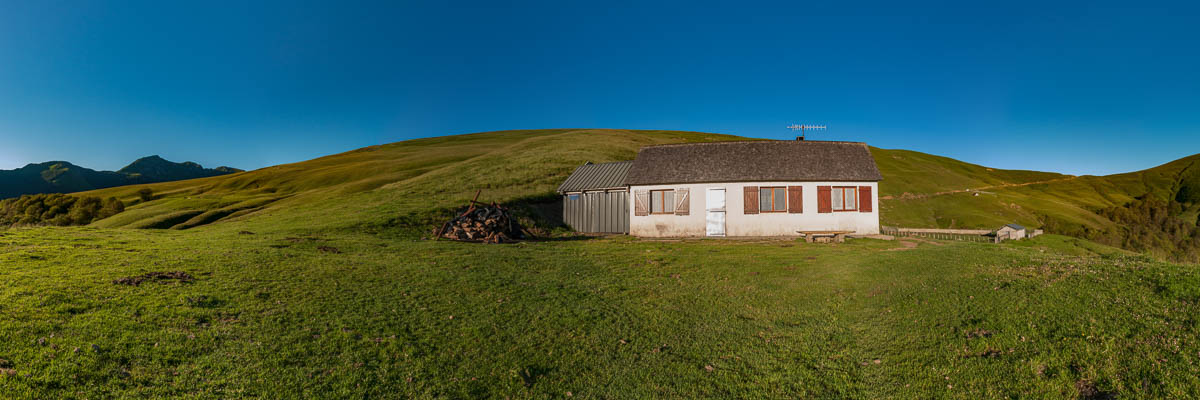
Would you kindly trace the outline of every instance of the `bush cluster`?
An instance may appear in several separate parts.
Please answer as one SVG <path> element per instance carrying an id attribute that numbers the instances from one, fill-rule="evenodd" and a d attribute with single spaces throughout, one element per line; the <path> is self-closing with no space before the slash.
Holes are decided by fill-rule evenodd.
<path id="1" fill-rule="evenodd" d="M 27 225 L 53 225 L 58 226 L 85 225 L 97 220 L 106 218 L 124 211 L 124 203 L 112 197 L 105 199 L 89 196 L 76 196 L 60 194 L 37 194 L 23 196 L 0 201 L 0 226 Z"/>
<path id="2" fill-rule="evenodd" d="M 1149 252 L 1164 256 L 1175 261 L 1190 262 L 1200 261 L 1200 221 L 1194 224 L 1183 219 L 1185 204 L 1175 201 L 1165 201 L 1148 195 L 1144 195 L 1124 205 L 1098 209 L 1095 213 L 1116 223 L 1117 227 L 1103 230 L 1095 229 L 1083 225 L 1067 223 L 1050 216 L 1042 216 L 1045 231 L 1079 237 L 1100 243 L 1140 252 Z"/>
<path id="3" fill-rule="evenodd" d="M 1143 196 L 1128 204 L 1099 210 L 1098 214 L 1118 223 L 1122 228 L 1118 243 L 1112 243 L 1128 249 L 1142 251 L 1165 250 L 1171 258 L 1180 261 L 1196 261 L 1200 252 L 1200 226 L 1186 222 L 1180 217 L 1183 212 L 1182 204 L 1178 202 L 1168 202 Z"/>

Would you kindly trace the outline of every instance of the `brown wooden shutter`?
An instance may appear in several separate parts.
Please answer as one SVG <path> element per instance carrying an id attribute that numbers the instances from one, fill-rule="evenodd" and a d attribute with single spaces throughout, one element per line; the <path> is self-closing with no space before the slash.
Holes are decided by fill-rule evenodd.
<path id="1" fill-rule="evenodd" d="M 675 190 L 675 215 L 689 215 L 690 207 L 689 189 L 685 188 L 679 188 Z"/>
<path id="2" fill-rule="evenodd" d="M 647 216 L 649 213 L 649 192 L 646 190 L 636 190 L 634 197 L 634 203 L 635 216 Z"/>
<path id="3" fill-rule="evenodd" d="M 802 186 L 790 186 L 787 188 L 788 204 L 788 213 L 803 213 L 803 205 Z"/>
<path id="4" fill-rule="evenodd" d="M 759 214 L 759 188 L 756 186 L 744 186 L 744 214 Z"/>
<path id="5" fill-rule="evenodd" d="M 872 188 L 869 186 L 860 186 L 858 191 L 859 193 L 859 208 L 861 212 L 873 212 L 872 197 Z"/>
<path id="6" fill-rule="evenodd" d="M 832 209 L 831 186 L 818 186 L 818 213 L 831 213 Z"/>

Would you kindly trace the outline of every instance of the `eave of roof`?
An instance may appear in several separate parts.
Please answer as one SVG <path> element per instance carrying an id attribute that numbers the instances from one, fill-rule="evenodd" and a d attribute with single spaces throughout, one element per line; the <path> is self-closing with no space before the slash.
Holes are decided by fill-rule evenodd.
<path id="1" fill-rule="evenodd" d="M 620 188 L 626 187 L 624 181 L 633 161 L 614 162 L 594 164 L 589 162 L 576 168 L 568 178 L 558 187 L 557 192 L 561 193 Z"/>

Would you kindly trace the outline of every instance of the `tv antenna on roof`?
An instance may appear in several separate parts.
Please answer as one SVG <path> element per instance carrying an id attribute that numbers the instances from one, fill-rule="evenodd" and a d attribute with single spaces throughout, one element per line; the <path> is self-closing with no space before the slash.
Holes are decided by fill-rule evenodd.
<path id="1" fill-rule="evenodd" d="M 808 130 L 827 130 L 827 125 L 817 125 L 795 124 L 790 125 L 786 128 L 792 129 L 793 131 L 797 131 L 801 134 L 795 140 L 801 141 L 805 140 L 805 132 Z"/>

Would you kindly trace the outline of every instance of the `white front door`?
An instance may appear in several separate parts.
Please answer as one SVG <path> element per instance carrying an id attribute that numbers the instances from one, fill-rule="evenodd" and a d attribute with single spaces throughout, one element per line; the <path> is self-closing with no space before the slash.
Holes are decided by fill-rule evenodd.
<path id="1" fill-rule="evenodd" d="M 726 194 L 724 188 L 708 188 L 706 191 L 706 232 L 707 236 L 725 236 L 726 218 Z"/>

